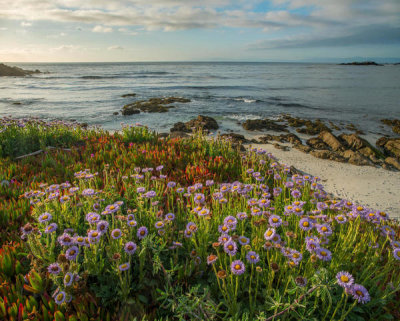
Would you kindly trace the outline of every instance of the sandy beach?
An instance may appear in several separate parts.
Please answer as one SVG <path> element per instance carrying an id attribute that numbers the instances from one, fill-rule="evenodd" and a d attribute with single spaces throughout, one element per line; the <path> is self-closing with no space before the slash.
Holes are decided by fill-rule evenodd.
<path id="1" fill-rule="evenodd" d="M 294 167 L 299 170 L 311 175 L 320 177 L 326 191 L 336 197 L 350 200 L 377 210 L 383 211 L 389 214 L 391 218 L 400 218 L 400 172 L 390 171 L 370 166 L 358 166 L 346 163 L 342 163 L 316 158 L 311 155 L 303 153 L 296 149 L 289 147 L 291 151 L 284 151 L 276 148 L 271 144 L 251 144 L 252 147 L 262 148 L 273 154 L 280 163 L 286 164 Z"/>

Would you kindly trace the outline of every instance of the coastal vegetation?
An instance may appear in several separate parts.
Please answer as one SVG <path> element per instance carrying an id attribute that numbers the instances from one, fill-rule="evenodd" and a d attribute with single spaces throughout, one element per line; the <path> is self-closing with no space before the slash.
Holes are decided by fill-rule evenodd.
<path id="1" fill-rule="evenodd" d="M 113 133 L 72 123 L 26 119 L 3 118 L 0 123 L 0 235 L 2 246 L 0 253 L 0 318 L 8 320 L 317 320 L 399 320 L 400 294 L 400 225 L 386 213 L 348 201 L 328 197 L 320 178 L 302 174 L 290 167 L 277 162 L 275 158 L 264 150 L 250 147 L 244 152 L 226 136 L 213 139 L 205 136 L 200 130 L 184 139 L 164 137 L 140 125 L 123 127 L 121 131 Z M 320 134 L 324 144 L 330 138 L 328 134 Z"/>

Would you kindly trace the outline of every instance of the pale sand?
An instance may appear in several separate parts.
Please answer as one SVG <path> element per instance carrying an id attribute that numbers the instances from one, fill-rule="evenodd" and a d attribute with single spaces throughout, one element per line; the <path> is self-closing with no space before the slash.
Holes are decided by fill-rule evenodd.
<path id="1" fill-rule="evenodd" d="M 365 206 L 388 213 L 391 218 L 400 218 L 400 172 L 395 172 L 369 166 L 359 166 L 327 160 L 319 159 L 290 147 L 290 151 L 283 151 L 270 144 L 251 144 L 252 147 L 261 148 L 266 150 L 274 155 L 281 164 L 293 166 L 297 169 L 310 175 L 320 177 L 326 191 L 331 194 L 342 199 L 347 199 Z"/>

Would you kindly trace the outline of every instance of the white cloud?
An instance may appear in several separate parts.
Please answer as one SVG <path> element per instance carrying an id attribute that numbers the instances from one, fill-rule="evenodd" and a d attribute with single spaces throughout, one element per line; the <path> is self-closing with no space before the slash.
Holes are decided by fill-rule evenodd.
<path id="1" fill-rule="evenodd" d="M 0 31 L 5 31 L 9 29 L 5 27 L 0 27 Z"/>
<path id="2" fill-rule="evenodd" d="M 92 30 L 92 32 L 101 33 L 109 33 L 113 31 L 114 30 L 110 27 L 107 27 L 99 25 L 96 25 Z"/>
<path id="3" fill-rule="evenodd" d="M 113 45 L 115 46 L 111 46 L 106 49 L 110 50 L 124 50 L 125 48 L 121 46 L 117 45 Z"/>
<path id="4" fill-rule="evenodd" d="M 23 27 L 28 27 L 32 26 L 32 23 L 23 21 L 23 23 L 22 21 L 20 25 Z"/>

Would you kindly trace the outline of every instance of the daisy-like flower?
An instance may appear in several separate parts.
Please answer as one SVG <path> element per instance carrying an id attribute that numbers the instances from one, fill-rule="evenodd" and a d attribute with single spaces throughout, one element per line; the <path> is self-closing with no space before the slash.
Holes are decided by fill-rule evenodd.
<path id="1" fill-rule="evenodd" d="M 303 211 L 302 207 L 298 206 L 295 206 L 293 209 L 292 213 L 297 214 L 295 215 L 299 216 L 304 214 L 304 209 Z"/>
<path id="2" fill-rule="evenodd" d="M 107 211 L 109 213 L 114 213 L 118 211 L 120 207 L 119 205 L 115 204 L 110 204 L 112 205 L 108 205 L 105 209 L 105 211 Z"/>
<path id="3" fill-rule="evenodd" d="M 57 228 L 57 224 L 56 223 L 52 223 L 48 225 L 45 229 L 45 233 L 47 234 L 55 232 Z"/>
<path id="4" fill-rule="evenodd" d="M 145 188 L 143 187 L 138 187 L 137 189 L 137 193 L 141 194 L 145 192 Z"/>
<path id="5" fill-rule="evenodd" d="M 238 212 L 240 213 L 236 213 L 238 214 L 236 215 L 239 220 L 243 220 L 247 218 L 247 214 L 244 212 Z"/>
<path id="6" fill-rule="evenodd" d="M 136 252 L 137 248 L 137 245 L 133 242 L 127 242 L 124 247 L 124 249 L 127 254 L 132 255 Z"/>
<path id="7" fill-rule="evenodd" d="M 184 236 L 187 238 L 191 238 L 193 235 L 194 234 L 192 230 L 188 229 L 187 228 L 184 232 Z"/>
<path id="8" fill-rule="evenodd" d="M 257 207 L 255 206 L 251 208 L 251 214 L 254 216 L 258 216 L 262 214 L 262 211 Z"/>
<path id="9" fill-rule="evenodd" d="M 88 233 L 88 238 L 90 243 L 93 244 L 98 243 L 100 239 L 101 235 L 101 233 L 99 231 L 95 230 L 90 230 Z"/>
<path id="10" fill-rule="evenodd" d="M 164 222 L 162 221 L 157 221 L 155 224 L 155 228 L 158 229 L 160 229 L 164 227 Z"/>
<path id="11" fill-rule="evenodd" d="M 332 257 L 332 253 L 327 249 L 323 248 L 317 248 L 316 251 L 317 257 L 323 261 L 330 261 Z"/>
<path id="12" fill-rule="evenodd" d="M 264 234 L 264 238 L 268 241 L 268 240 L 272 240 L 276 234 L 276 232 L 274 228 L 268 228 Z"/>
<path id="13" fill-rule="evenodd" d="M 65 275 L 63 280 L 65 288 L 66 287 L 68 287 L 72 285 L 74 279 L 74 275 L 72 273 L 68 272 Z"/>
<path id="14" fill-rule="evenodd" d="M 244 273 L 245 271 L 245 267 L 244 263 L 240 260 L 236 260 L 231 263 L 231 272 L 236 275 L 240 275 Z"/>
<path id="15" fill-rule="evenodd" d="M 223 234 L 218 238 L 218 242 L 222 243 L 223 244 L 224 244 L 229 241 L 230 237 L 228 234 Z"/>
<path id="16" fill-rule="evenodd" d="M 307 278 L 299 276 L 295 278 L 295 282 L 297 286 L 304 287 L 307 285 Z"/>
<path id="17" fill-rule="evenodd" d="M 124 263 L 120 265 L 118 266 L 120 267 L 118 267 L 120 271 L 125 271 L 129 269 L 130 268 L 130 264 L 131 263 L 128 262 Z"/>
<path id="18" fill-rule="evenodd" d="M 234 242 L 231 238 L 229 241 L 224 244 L 224 250 L 228 255 L 233 256 L 236 254 L 237 250 L 237 246 L 236 242 Z"/>
<path id="19" fill-rule="evenodd" d="M 336 223 L 343 224 L 347 222 L 347 219 L 345 215 L 337 215 L 335 218 L 335 220 L 338 222 Z"/>
<path id="20" fill-rule="evenodd" d="M 65 302 L 66 297 L 66 293 L 63 291 L 61 291 L 59 292 L 54 295 L 54 299 L 56 303 L 56 304 L 60 305 Z"/>
<path id="21" fill-rule="evenodd" d="M 200 193 L 196 193 L 194 196 L 194 202 L 198 204 L 200 204 L 204 203 L 205 199 L 205 198 L 204 194 Z"/>
<path id="22" fill-rule="evenodd" d="M 77 246 L 73 246 L 68 249 L 67 250 L 65 254 L 67 259 L 70 260 L 75 260 L 77 256 L 79 253 L 79 248 Z"/>
<path id="23" fill-rule="evenodd" d="M 270 200 L 268 199 L 263 199 L 265 198 L 261 199 L 258 201 L 258 205 L 261 207 L 269 207 L 270 205 Z"/>
<path id="24" fill-rule="evenodd" d="M 60 198 L 60 202 L 63 203 L 64 203 L 70 200 L 70 197 L 67 195 L 62 196 Z"/>
<path id="25" fill-rule="evenodd" d="M 52 200 L 57 198 L 59 197 L 59 193 L 57 192 L 53 192 L 55 193 L 50 193 L 48 197 L 48 200 Z"/>
<path id="26" fill-rule="evenodd" d="M 220 233 L 228 233 L 230 231 L 230 227 L 224 224 L 225 225 L 219 225 L 218 230 Z"/>
<path id="27" fill-rule="evenodd" d="M 49 265 L 47 271 L 52 274 L 56 275 L 60 273 L 61 272 L 61 268 L 58 263 L 53 263 Z"/>
<path id="28" fill-rule="evenodd" d="M 312 253 L 319 249 L 320 247 L 320 243 L 318 239 L 318 242 L 312 239 L 308 240 L 306 240 L 306 249 L 311 253 Z"/>
<path id="29" fill-rule="evenodd" d="M 310 230 L 313 228 L 313 224 L 311 220 L 308 218 L 302 218 L 301 220 L 300 218 L 299 224 L 300 228 L 305 231 L 309 231 Z"/>
<path id="30" fill-rule="evenodd" d="M 135 218 L 134 214 L 128 214 L 127 219 L 127 221 L 131 221 L 136 219 Z"/>
<path id="31" fill-rule="evenodd" d="M 74 239 L 74 243 L 81 246 L 85 244 L 85 237 L 81 236 L 75 236 Z"/>
<path id="32" fill-rule="evenodd" d="M 91 196 L 95 195 L 95 191 L 92 189 L 86 189 L 82 191 L 82 195 L 85 196 Z"/>
<path id="33" fill-rule="evenodd" d="M 351 293 L 354 299 L 356 299 L 359 303 L 363 303 L 364 304 L 370 301 L 370 296 L 366 288 L 363 286 L 359 284 L 355 284 L 351 286 Z"/>
<path id="34" fill-rule="evenodd" d="M 178 193 L 184 193 L 185 189 L 183 188 L 177 188 L 176 191 Z"/>
<path id="35" fill-rule="evenodd" d="M 196 224 L 192 222 L 188 222 L 186 226 L 187 231 L 188 230 L 191 230 L 192 232 L 196 232 L 198 228 Z"/>
<path id="36" fill-rule="evenodd" d="M 225 223 L 226 225 L 231 227 L 232 226 L 236 226 L 237 222 L 237 219 L 233 216 L 229 216 L 225 217 L 224 221 L 224 225 Z"/>
<path id="37" fill-rule="evenodd" d="M 301 196 L 301 192 L 297 189 L 295 189 L 291 191 L 291 193 L 292 197 L 296 198 L 300 198 Z"/>
<path id="38" fill-rule="evenodd" d="M 176 185 L 177 184 L 173 181 L 171 181 L 167 183 L 167 187 L 170 188 L 174 188 Z"/>
<path id="39" fill-rule="evenodd" d="M 137 236 L 139 239 L 140 240 L 147 236 L 148 232 L 148 229 L 144 226 L 143 226 L 139 228 L 137 232 Z"/>
<path id="40" fill-rule="evenodd" d="M 318 232 L 322 235 L 328 236 L 332 234 L 332 230 L 330 226 L 327 224 L 318 224 L 317 227 Z"/>
<path id="41" fill-rule="evenodd" d="M 101 234 L 105 234 L 107 232 L 109 225 L 110 224 L 106 221 L 104 220 L 97 222 L 97 232 L 98 230 Z"/>
<path id="42" fill-rule="evenodd" d="M 44 212 L 46 213 L 41 214 L 38 219 L 39 222 L 42 223 L 50 221 L 52 219 L 52 215 L 50 213 Z"/>
<path id="43" fill-rule="evenodd" d="M 134 220 L 129 220 L 131 221 L 127 221 L 127 225 L 130 227 L 134 227 L 137 226 L 137 222 Z"/>
<path id="44" fill-rule="evenodd" d="M 59 242 L 61 246 L 69 246 L 73 244 L 73 237 L 67 233 L 63 233 L 62 235 L 58 237 L 58 242 Z"/>
<path id="45" fill-rule="evenodd" d="M 204 208 L 202 208 L 199 212 L 198 210 L 198 215 L 200 216 L 204 216 L 209 215 L 210 211 L 208 209 Z"/>
<path id="46" fill-rule="evenodd" d="M 249 244 L 250 242 L 249 238 L 248 238 L 244 236 L 240 236 L 238 239 L 238 242 L 243 246 Z"/>
<path id="47" fill-rule="evenodd" d="M 395 248 L 393 251 L 393 256 L 396 260 L 400 260 L 400 248 Z"/>
<path id="48" fill-rule="evenodd" d="M 275 228 L 279 227 L 282 223 L 282 220 L 280 216 L 276 215 L 272 215 L 270 216 L 268 221 L 271 226 Z"/>
<path id="49" fill-rule="evenodd" d="M 248 263 L 255 264 L 258 262 L 259 262 L 259 255 L 255 252 L 253 251 L 249 251 L 246 256 L 246 259 L 250 262 Z"/>
<path id="50" fill-rule="evenodd" d="M 207 264 L 210 265 L 214 264 L 217 260 L 218 258 L 219 257 L 213 254 L 212 254 L 208 256 L 207 259 Z"/>
<path id="51" fill-rule="evenodd" d="M 165 216 L 165 220 L 168 221 L 173 221 L 175 219 L 175 215 L 172 213 L 167 213 Z"/>
<path id="52" fill-rule="evenodd" d="M 111 237 L 114 239 L 118 239 L 122 237 L 122 233 L 120 229 L 114 229 L 111 233 Z"/>
<path id="53" fill-rule="evenodd" d="M 336 278 L 339 285 L 344 288 L 351 286 L 354 282 L 354 280 L 353 276 L 349 273 L 345 271 L 340 271 L 342 272 L 337 273 Z"/>
<path id="54" fill-rule="evenodd" d="M 90 223 L 92 224 L 96 224 L 100 219 L 100 215 L 94 212 L 91 212 L 86 215 L 86 220 Z"/>

